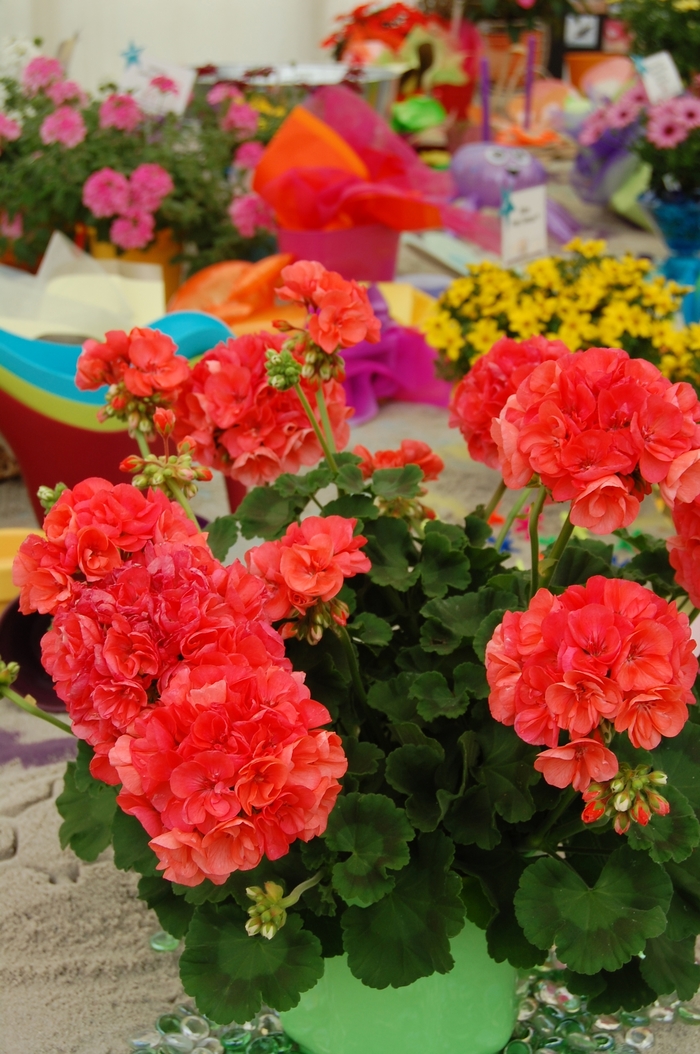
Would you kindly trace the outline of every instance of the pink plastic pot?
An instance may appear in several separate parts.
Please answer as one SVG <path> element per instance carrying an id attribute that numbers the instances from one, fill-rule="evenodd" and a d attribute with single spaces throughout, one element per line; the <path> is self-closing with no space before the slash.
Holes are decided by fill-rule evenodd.
<path id="1" fill-rule="evenodd" d="M 354 279 L 362 281 L 392 281 L 395 274 L 400 232 L 380 224 L 351 227 L 332 231 L 279 229 L 278 234 L 279 251 L 292 254 L 296 259 L 316 260 L 329 270 L 338 272 L 346 279 Z"/>

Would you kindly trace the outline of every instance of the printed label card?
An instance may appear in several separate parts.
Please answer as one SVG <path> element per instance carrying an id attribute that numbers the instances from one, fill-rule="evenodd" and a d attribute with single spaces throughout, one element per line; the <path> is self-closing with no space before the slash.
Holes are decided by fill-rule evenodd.
<path id="1" fill-rule="evenodd" d="M 501 218 L 501 255 L 503 263 L 507 265 L 529 258 L 547 254 L 547 236 L 546 207 L 547 200 L 546 186 L 542 184 L 529 188 L 516 191 L 502 191 Z"/>

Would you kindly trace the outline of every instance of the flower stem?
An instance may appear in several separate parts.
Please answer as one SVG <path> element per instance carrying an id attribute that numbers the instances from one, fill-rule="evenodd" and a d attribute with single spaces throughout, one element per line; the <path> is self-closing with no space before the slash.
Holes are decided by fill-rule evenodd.
<path id="1" fill-rule="evenodd" d="M 546 560 L 546 566 L 543 570 L 542 578 L 544 584 L 549 582 L 564 551 L 572 535 L 575 525 L 571 523 L 570 516 L 567 517 L 553 546 L 551 551 Z"/>
<path id="2" fill-rule="evenodd" d="M 500 551 L 503 545 L 515 519 L 522 509 L 526 502 L 529 496 L 529 490 L 525 489 L 521 495 L 514 504 L 507 516 L 495 543 L 496 549 Z"/>
<path id="3" fill-rule="evenodd" d="M 303 408 L 312 426 L 323 451 L 325 457 L 332 471 L 337 473 L 338 468 L 332 452 L 320 427 L 306 396 L 298 382 L 294 387 Z"/>
<path id="4" fill-rule="evenodd" d="M 37 717 L 73 736 L 72 727 L 54 716 L 41 710 L 36 703 L 31 697 L 23 697 L 8 687 L 0 687 L 0 697 L 4 697 L 32 716 Z"/>
<path id="5" fill-rule="evenodd" d="M 692 624 L 694 620 L 700 613 L 700 609 L 694 606 L 688 614 L 689 620 Z"/>
<path id="6" fill-rule="evenodd" d="M 552 829 L 563 814 L 569 807 L 576 797 L 576 793 L 572 787 L 568 787 L 562 794 L 558 804 L 555 807 L 547 816 L 545 820 L 538 830 L 532 834 L 528 840 L 530 848 L 539 849 L 548 833 Z"/>
<path id="7" fill-rule="evenodd" d="M 166 486 L 175 500 L 179 503 L 187 515 L 199 529 L 199 523 L 189 501 L 176 481 L 170 478 L 166 479 Z"/>
<path id="8" fill-rule="evenodd" d="M 354 646 L 345 626 L 338 625 L 336 629 L 337 635 L 341 642 L 347 659 L 354 691 L 362 705 L 367 705 L 367 698 L 361 678 Z"/>
<path id="9" fill-rule="evenodd" d="M 530 511 L 529 522 L 529 528 L 531 555 L 531 597 L 535 595 L 539 586 L 539 547 L 538 524 L 539 518 L 546 498 L 547 492 L 546 487 L 540 487 L 536 499 L 533 503 Z"/>
<path id="10" fill-rule="evenodd" d="M 488 521 L 488 520 L 497 507 L 507 488 L 505 483 L 502 479 L 494 492 L 489 502 L 485 507 L 482 514 L 484 520 Z"/>
<path id="11" fill-rule="evenodd" d="M 316 391 L 316 398 L 320 413 L 322 424 L 325 432 L 328 445 L 334 455 L 337 451 L 334 436 L 323 391 L 322 381 Z"/>
<path id="12" fill-rule="evenodd" d="M 151 451 L 147 441 L 143 433 L 139 429 L 134 433 L 134 437 L 139 448 L 141 455 L 146 459 L 151 453 Z"/>

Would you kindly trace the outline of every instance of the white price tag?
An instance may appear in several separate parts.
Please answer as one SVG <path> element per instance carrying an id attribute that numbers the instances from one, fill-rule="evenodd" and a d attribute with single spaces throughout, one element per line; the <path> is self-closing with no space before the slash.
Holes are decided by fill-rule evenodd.
<path id="1" fill-rule="evenodd" d="M 547 254 L 546 186 L 542 184 L 527 189 L 502 192 L 501 219 L 501 256 L 504 264 L 508 265 L 530 257 Z"/>
<path id="2" fill-rule="evenodd" d="M 666 51 L 662 51 L 649 56 L 641 57 L 633 56 L 634 65 L 640 75 L 649 100 L 652 105 L 660 103 L 683 94 L 684 88 L 677 67 L 670 53 Z"/>
<path id="3" fill-rule="evenodd" d="M 170 112 L 182 115 L 187 106 L 196 76 L 196 70 L 160 61 L 145 50 L 136 63 L 132 62 L 127 67 L 121 79 L 120 89 L 130 92 L 143 110 L 148 114 L 161 115 Z"/>

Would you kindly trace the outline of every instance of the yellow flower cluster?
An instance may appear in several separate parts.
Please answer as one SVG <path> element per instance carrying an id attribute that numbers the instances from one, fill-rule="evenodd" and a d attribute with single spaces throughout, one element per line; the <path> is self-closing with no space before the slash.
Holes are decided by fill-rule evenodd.
<path id="1" fill-rule="evenodd" d="M 455 280 L 443 294 L 423 326 L 427 341 L 439 352 L 443 375 L 456 379 L 468 371 L 473 362 L 504 335 L 521 340 L 537 334 L 562 341 L 573 351 L 595 346 L 622 347 L 632 355 L 654 360 L 671 379 L 700 381 L 700 324 L 680 330 L 674 322 L 686 288 L 651 273 L 652 265 L 648 260 L 627 255 L 619 259 L 606 254 L 606 242 L 575 239 L 564 247 L 569 256 L 543 258 L 526 265 L 521 273 L 490 262 L 469 266 L 467 276 Z"/>

